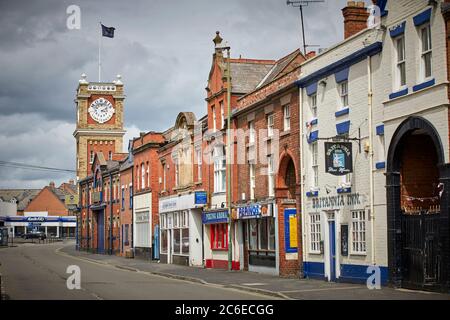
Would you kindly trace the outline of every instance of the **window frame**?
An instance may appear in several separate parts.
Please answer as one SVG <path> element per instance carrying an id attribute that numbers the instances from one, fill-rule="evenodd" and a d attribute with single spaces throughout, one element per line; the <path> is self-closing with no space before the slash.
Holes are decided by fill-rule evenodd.
<path id="1" fill-rule="evenodd" d="M 419 27 L 420 58 L 421 62 L 420 63 L 420 77 L 423 82 L 429 80 L 433 79 L 433 47 L 432 42 L 431 25 L 429 22 Z M 424 40 L 423 33 L 426 29 L 427 34 L 427 38 L 428 42 L 426 51 L 424 48 Z M 425 56 L 430 56 L 429 68 L 429 76 L 426 75 L 427 70 L 426 69 L 426 65 L 427 65 Z"/>
<path id="2" fill-rule="evenodd" d="M 309 248 L 309 252 L 312 254 L 322 254 L 321 248 L 322 234 L 321 217 L 320 213 L 316 212 L 314 212 L 309 214 L 309 238 L 310 236 L 309 243 L 310 243 Z"/>
<path id="3" fill-rule="evenodd" d="M 274 160 L 274 156 L 275 155 L 271 154 L 267 156 L 268 165 L 267 163 L 268 188 L 268 196 L 270 197 L 274 197 L 275 195 L 275 172 L 274 164 L 275 166 Z"/>
<path id="4" fill-rule="evenodd" d="M 339 95 L 340 99 L 340 110 L 341 110 L 349 108 L 349 88 L 348 84 L 349 84 L 348 80 L 344 80 L 338 84 Z M 343 89 L 345 88 L 346 90 L 344 91 Z"/>
<path id="5" fill-rule="evenodd" d="M 290 131 L 291 125 L 290 126 L 291 114 L 291 108 L 290 104 L 287 104 L 283 106 L 283 125 L 284 131 Z"/>
<path id="6" fill-rule="evenodd" d="M 351 240 L 350 251 L 351 255 L 367 255 L 367 218 L 368 214 L 367 214 L 366 210 L 363 209 L 359 210 L 353 210 L 350 212 L 351 218 Z M 355 239 L 355 234 L 357 236 Z"/>
<path id="7" fill-rule="evenodd" d="M 228 242 L 229 237 L 228 236 L 228 224 L 220 223 L 222 224 L 211 224 L 210 227 L 210 249 L 213 250 L 218 251 L 222 250 L 224 251 L 228 250 L 229 243 Z M 221 238 L 222 242 L 218 242 Z"/>
<path id="8" fill-rule="evenodd" d="M 268 114 L 266 119 L 267 123 L 267 133 L 268 137 L 273 137 L 274 133 L 274 114 L 272 113 L 270 114 Z"/>
<path id="9" fill-rule="evenodd" d="M 214 174 L 214 193 L 222 193 L 226 192 L 226 157 L 225 153 L 224 146 L 216 146 L 213 151 Z M 223 181 L 225 178 L 225 184 Z"/>
<path id="10" fill-rule="evenodd" d="M 313 188 L 318 188 L 319 186 L 319 165 L 318 161 L 319 157 L 319 146 L 317 141 L 316 141 L 311 144 L 311 166 L 313 169 L 313 174 L 311 182 Z"/>
<path id="11" fill-rule="evenodd" d="M 407 84 L 406 69 L 406 40 L 405 35 L 400 35 L 394 39 L 395 47 L 395 89 L 400 90 L 406 88 Z M 401 40 L 402 47 L 400 52 L 399 43 Z M 404 70 L 400 69 L 404 67 Z M 403 78 L 404 75 L 404 80 Z"/>
<path id="12" fill-rule="evenodd" d="M 249 144 L 254 144 L 256 142 L 255 131 L 255 123 L 254 121 L 250 121 L 248 122 L 249 138 Z"/>
<path id="13" fill-rule="evenodd" d="M 313 93 L 310 97 L 309 96 L 310 102 L 311 113 L 313 118 L 317 118 L 317 93 Z"/>

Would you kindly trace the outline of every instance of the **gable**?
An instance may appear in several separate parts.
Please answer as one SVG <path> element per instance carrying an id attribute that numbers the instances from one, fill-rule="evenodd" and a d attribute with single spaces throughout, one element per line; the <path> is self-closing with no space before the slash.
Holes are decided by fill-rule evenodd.
<path id="1" fill-rule="evenodd" d="M 64 204 L 57 196 L 57 195 L 50 190 L 50 187 L 44 187 L 41 191 L 24 209 L 25 212 L 40 212 L 47 211 L 49 215 L 67 215 L 67 209 Z"/>

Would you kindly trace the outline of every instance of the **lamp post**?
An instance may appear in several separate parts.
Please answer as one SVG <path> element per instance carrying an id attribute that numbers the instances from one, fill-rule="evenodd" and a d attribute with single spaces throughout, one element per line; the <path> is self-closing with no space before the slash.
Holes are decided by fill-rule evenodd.
<path id="1" fill-rule="evenodd" d="M 216 44 L 216 50 L 227 51 L 227 70 L 226 74 L 227 88 L 227 137 L 226 160 L 227 182 L 227 193 L 228 221 L 228 270 L 231 271 L 232 269 L 232 232 L 231 234 L 232 226 L 231 196 L 231 133 L 231 88 L 230 53 L 230 46 L 228 46 L 226 42 L 224 46 L 219 46 L 222 40 L 219 36 L 219 32 L 216 32 L 217 36 L 214 41 Z"/>
<path id="2" fill-rule="evenodd" d="M 231 85 L 230 62 L 230 47 L 228 46 L 224 48 L 227 52 L 227 162 L 227 190 L 228 222 L 228 237 L 229 235 L 228 244 L 228 270 L 231 271 L 232 269 L 232 223 L 231 200 L 231 138 Z"/>

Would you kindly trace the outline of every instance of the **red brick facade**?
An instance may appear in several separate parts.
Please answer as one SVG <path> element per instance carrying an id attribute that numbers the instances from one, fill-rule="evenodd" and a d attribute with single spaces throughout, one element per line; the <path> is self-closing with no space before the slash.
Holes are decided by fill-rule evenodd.
<path id="1" fill-rule="evenodd" d="M 346 39 L 363 30 L 367 27 L 367 21 L 369 14 L 365 5 L 364 1 L 348 1 L 347 6 L 342 10 L 344 18 L 344 38 Z"/>

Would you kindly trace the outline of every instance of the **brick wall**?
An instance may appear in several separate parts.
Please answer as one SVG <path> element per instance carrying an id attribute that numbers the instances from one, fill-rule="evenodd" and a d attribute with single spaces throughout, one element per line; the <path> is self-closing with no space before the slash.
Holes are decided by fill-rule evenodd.
<path id="1" fill-rule="evenodd" d="M 38 212 L 47 211 L 49 216 L 64 216 L 68 214 L 68 211 L 63 202 L 51 191 L 51 187 L 48 186 L 43 188 L 39 194 L 30 202 L 24 210 L 24 212 Z"/>

